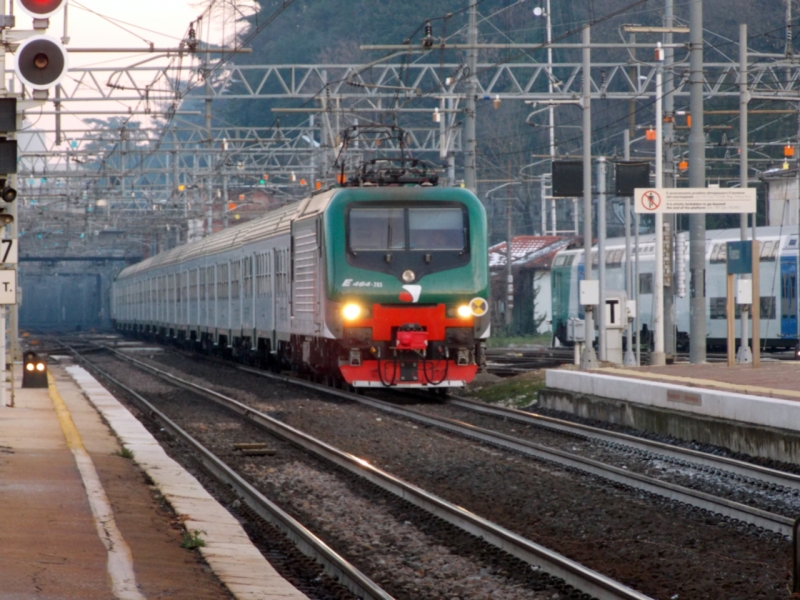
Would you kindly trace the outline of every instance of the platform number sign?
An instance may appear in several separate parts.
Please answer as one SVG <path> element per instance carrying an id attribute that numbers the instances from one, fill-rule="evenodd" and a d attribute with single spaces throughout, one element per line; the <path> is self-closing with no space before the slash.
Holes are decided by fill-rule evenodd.
<path id="1" fill-rule="evenodd" d="M 0 242 L 0 265 L 9 265 L 18 263 L 18 244 L 17 240 L 11 239 L 2 239 Z"/>
<path id="2" fill-rule="evenodd" d="M 11 305 L 16 304 L 17 288 L 16 270 L 0 270 L 0 305 Z"/>

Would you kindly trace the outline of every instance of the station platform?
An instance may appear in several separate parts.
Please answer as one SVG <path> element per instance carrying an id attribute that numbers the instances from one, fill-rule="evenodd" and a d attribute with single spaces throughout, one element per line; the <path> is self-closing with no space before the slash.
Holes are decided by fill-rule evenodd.
<path id="1" fill-rule="evenodd" d="M 21 389 L 21 364 L 13 368 L 15 394 L 0 409 L 0 587 L 0 596 L 5 600 L 29 599 L 138 600 L 162 598 L 202 600 L 238 598 L 266 600 L 307 598 L 275 572 L 250 541 L 236 519 L 211 497 L 193 476 L 168 457 L 148 431 L 84 369 L 69 364 L 58 365 L 49 362 L 49 389 Z M 205 545 L 198 551 L 181 547 L 186 532 L 200 531 Z M 133 459 L 122 457 L 122 447 L 133 452 Z"/>
<path id="2" fill-rule="evenodd" d="M 800 361 L 763 361 L 758 369 L 743 364 L 730 367 L 723 363 L 709 363 L 700 365 L 678 364 L 659 367 L 609 367 L 588 371 L 579 371 L 572 369 L 551 369 L 546 372 L 546 388 L 539 393 L 539 405 L 548 408 L 691 441 L 715 445 L 755 456 L 787 462 L 800 462 Z"/>

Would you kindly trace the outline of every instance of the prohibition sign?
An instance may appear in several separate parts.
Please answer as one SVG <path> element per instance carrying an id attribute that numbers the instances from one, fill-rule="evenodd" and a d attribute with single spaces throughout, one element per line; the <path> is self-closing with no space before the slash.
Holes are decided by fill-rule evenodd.
<path id="1" fill-rule="evenodd" d="M 656 211 L 660 207 L 662 200 L 660 194 L 654 190 L 648 190 L 641 195 L 640 201 L 642 206 L 645 210 L 652 211 Z"/>

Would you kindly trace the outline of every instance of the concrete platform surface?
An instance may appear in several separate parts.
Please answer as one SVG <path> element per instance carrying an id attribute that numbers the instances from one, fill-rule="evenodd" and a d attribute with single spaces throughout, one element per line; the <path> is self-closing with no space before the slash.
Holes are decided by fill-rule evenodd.
<path id="1" fill-rule="evenodd" d="M 235 598 L 284 599 L 306 597 L 280 577 L 254 548 L 235 519 L 205 492 L 198 482 L 165 454 L 145 428 L 82 368 L 50 365 L 51 389 L 20 389 L 21 366 L 15 366 L 15 406 L 0 406 L 0 574 L 0 597 L 4 600 L 30 599 L 118 599 L 133 600 L 165 598 L 211 600 Z M 223 531 L 224 540 L 203 535 L 208 556 L 181 548 L 185 522 L 214 522 L 214 530 Z M 123 445 L 134 452 L 134 461 L 119 455 Z"/>
<path id="2" fill-rule="evenodd" d="M 745 364 L 729 367 L 725 364 L 686 365 L 634 368 L 605 368 L 589 371 L 578 371 L 571 368 L 546 370 L 546 388 L 539 393 L 539 404 L 543 407 L 687 440 L 711 444 L 738 452 L 786 462 L 800 462 L 800 363 L 786 361 L 764 362 L 759 370 Z"/>
<path id="3" fill-rule="evenodd" d="M 781 361 L 763 361 L 757 369 L 748 364 L 739 364 L 729 367 L 723 363 L 709 363 L 696 365 L 688 364 L 678 364 L 658 367 L 622 368 L 601 368 L 597 372 L 666 382 L 690 386 L 724 390 L 743 394 L 800 401 L 800 361 Z"/>

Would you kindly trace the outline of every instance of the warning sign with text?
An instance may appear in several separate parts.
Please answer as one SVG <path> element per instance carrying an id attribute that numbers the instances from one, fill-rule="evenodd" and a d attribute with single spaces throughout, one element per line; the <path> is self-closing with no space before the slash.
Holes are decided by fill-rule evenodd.
<path id="1" fill-rule="evenodd" d="M 666 213 L 751 213 L 756 211 L 756 190 L 752 188 L 743 189 L 737 188 L 635 188 L 635 213 L 645 214 Z"/>

